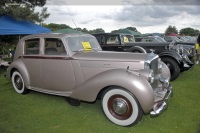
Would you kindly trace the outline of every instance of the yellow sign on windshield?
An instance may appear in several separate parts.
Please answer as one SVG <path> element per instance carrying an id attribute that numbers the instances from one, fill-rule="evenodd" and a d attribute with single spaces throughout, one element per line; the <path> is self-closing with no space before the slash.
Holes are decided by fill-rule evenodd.
<path id="1" fill-rule="evenodd" d="M 124 37 L 124 42 L 126 43 L 130 42 L 129 41 L 127 37 Z"/>
<path id="2" fill-rule="evenodd" d="M 92 48 L 89 42 L 81 42 L 83 47 L 85 51 L 91 51 L 92 49 Z"/>

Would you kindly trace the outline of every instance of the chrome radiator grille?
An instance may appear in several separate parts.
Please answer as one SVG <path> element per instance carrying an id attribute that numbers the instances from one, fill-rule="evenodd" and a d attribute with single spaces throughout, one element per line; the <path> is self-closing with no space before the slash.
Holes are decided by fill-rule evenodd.
<path id="1" fill-rule="evenodd" d="M 158 87 L 158 83 L 159 81 L 158 77 L 159 73 L 158 68 L 159 58 L 155 58 L 155 59 L 151 61 L 150 65 L 150 69 L 154 71 L 154 81 L 155 82 L 151 83 L 152 88 L 154 89 Z"/>

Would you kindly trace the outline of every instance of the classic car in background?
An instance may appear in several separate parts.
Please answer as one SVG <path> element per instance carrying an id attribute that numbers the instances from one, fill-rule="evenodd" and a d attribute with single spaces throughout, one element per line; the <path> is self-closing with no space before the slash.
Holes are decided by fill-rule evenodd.
<path id="1" fill-rule="evenodd" d="M 164 36 L 164 40 L 167 42 L 172 42 L 179 46 L 183 47 L 186 51 L 190 52 L 191 51 L 195 51 L 192 53 L 196 53 L 195 54 L 191 54 L 188 56 L 191 60 L 195 55 L 197 53 L 198 54 L 200 54 L 200 51 L 199 46 L 196 45 L 198 45 L 196 41 L 197 39 L 193 37 L 185 36 Z M 193 49 L 195 50 L 190 50 Z"/>
<path id="2" fill-rule="evenodd" d="M 171 48 L 171 50 L 175 50 L 176 51 L 183 56 L 187 55 L 188 56 L 183 58 L 187 58 L 188 57 L 191 61 L 196 55 L 196 48 L 194 44 L 195 43 L 181 42 L 180 44 L 180 41 L 173 41 L 171 42 L 174 43 L 174 47 Z M 159 43 L 159 42 L 163 43 L 161 42 L 167 42 L 164 39 L 158 36 L 148 36 L 146 37 L 139 37 L 135 38 L 135 41 L 138 42 L 155 42 Z M 178 40 L 178 38 L 174 39 L 176 40 L 176 39 Z"/>
<path id="3" fill-rule="evenodd" d="M 186 42 L 191 43 L 191 45 L 195 43 L 196 43 L 196 38 L 195 37 L 185 36 L 164 36 L 164 40 L 168 42 L 173 42 L 171 41 L 180 42 Z"/>
<path id="4" fill-rule="evenodd" d="M 170 74 L 168 67 L 163 63 L 157 55 L 152 53 L 148 54 L 145 53 L 139 54 L 124 52 L 114 52 L 102 51 L 100 46 L 94 36 L 85 34 L 41 34 L 23 37 L 19 42 L 16 49 L 13 61 L 7 70 L 6 78 L 11 79 L 14 89 L 17 93 L 24 94 L 31 90 L 37 91 L 45 93 L 67 97 L 70 104 L 75 105 L 79 105 L 81 101 L 94 102 L 97 98 L 101 98 L 103 111 L 109 120 L 118 125 L 125 126 L 136 124 L 142 117 L 144 113 L 150 113 L 150 115 L 154 116 L 158 115 L 166 109 L 168 100 L 172 92 L 172 86 L 169 84 Z"/>
<path id="5" fill-rule="evenodd" d="M 181 71 L 190 69 L 193 64 L 185 53 L 183 53 L 184 51 L 183 47 L 180 47 L 180 45 L 175 45 L 174 43 L 164 42 L 135 42 L 134 36 L 130 34 L 114 33 L 99 33 L 97 34 L 93 34 L 97 39 L 101 46 L 103 50 L 108 51 L 118 51 L 125 52 L 144 53 L 148 53 L 152 52 L 152 50 L 157 54 L 158 54 L 162 61 L 169 67 L 171 74 L 171 80 L 175 80 L 179 75 Z"/>
<path id="6" fill-rule="evenodd" d="M 135 42 L 166 42 L 164 39 L 158 36 L 148 36 L 146 37 L 139 37 L 135 38 Z"/>

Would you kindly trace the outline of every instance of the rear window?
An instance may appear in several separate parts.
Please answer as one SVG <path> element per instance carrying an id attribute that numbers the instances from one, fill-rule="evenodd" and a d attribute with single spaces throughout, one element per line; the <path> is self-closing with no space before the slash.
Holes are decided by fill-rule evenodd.
<path id="1" fill-rule="evenodd" d="M 36 39 L 30 39 L 25 41 L 24 53 L 27 55 L 34 55 L 39 54 L 39 49 L 40 39 L 38 38 Z"/>

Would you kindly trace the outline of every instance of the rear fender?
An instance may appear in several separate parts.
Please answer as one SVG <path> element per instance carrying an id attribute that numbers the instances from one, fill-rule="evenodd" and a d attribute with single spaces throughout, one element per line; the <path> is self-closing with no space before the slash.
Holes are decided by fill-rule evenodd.
<path id="1" fill-rule="evenodd" d="M 19 71 L 23 78 L 25 83 L 25 86 L 29 86 L 30 85 L 30 81 L 29 74 L 25 65 L 21 60 L 16 60 L 14 63 L 13 61 L 7 70 L 6 77 L 6 78 L 11 79 L 12 73 L 15 69 L 18 71 Z"/>
<path id="2" fill-rule="evenodd" d="M 99 74 L 86 81 L 78 87 L 74 89 L 70 96 L 72 98 L 81 100 L 91 102 L 95 101 L 98 94 L 101 90 L 107 87 L 114 86 L 118 86 L 123 88 L 127 90 L 135 96 L 138 100 L 142 108 L 145 113 L 149 112 L 152 108 L 154 103 L 154 95 L 153 90 L 149 82 L 141 76 L 127 72 L 126 69 L 112 69 Z"/>
<path id="3" fill-rule="evenodd" d="M 140 51 L 142 53 L 147 53 L 145 49 L 142 47 L 138 46 L 134 46 L 132 47 L 127 51 L 129 52 Z"/>

